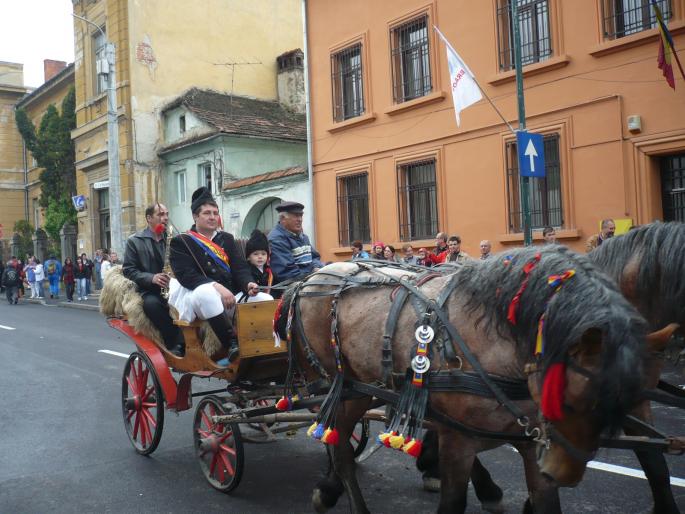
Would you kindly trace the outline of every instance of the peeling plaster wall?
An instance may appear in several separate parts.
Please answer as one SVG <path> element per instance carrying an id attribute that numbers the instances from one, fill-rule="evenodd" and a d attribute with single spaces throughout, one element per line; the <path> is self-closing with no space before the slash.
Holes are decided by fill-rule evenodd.
<path id="1" fill-rule="evenodd" d="M 207 88 L 219 91 L 272 100 L 277 99 L 276 57 L 286 50 L 302 46 L 301 0 L 262 0 L 258 2 L 246 2 L 242 0 L 204 0 L 189 7 L 185 0 L 129 0 L 129 50 L 131 85 L 131 113 L 133 137 L 133 161 L 136 189 L 136 209 L 139 227 L 144 222 L 143 209 L 153 200 L 165 201 L 162 165 L 157 153 L 163 144 L 164 129 L 161 113 L 163 107 L 191 87 Z"/>

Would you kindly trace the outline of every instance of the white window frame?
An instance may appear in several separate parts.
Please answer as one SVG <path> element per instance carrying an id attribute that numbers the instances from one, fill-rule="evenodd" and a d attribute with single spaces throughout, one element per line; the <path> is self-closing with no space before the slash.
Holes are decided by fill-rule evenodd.
<path id="1" fill-rule="evenodd" d="M 187 189 L 187 185 L 186 170 L 180 170 L 175 173 L 176 197 L 178 204 L 185 204 L 187 200 L 187 197 L 186 193 Z"/>

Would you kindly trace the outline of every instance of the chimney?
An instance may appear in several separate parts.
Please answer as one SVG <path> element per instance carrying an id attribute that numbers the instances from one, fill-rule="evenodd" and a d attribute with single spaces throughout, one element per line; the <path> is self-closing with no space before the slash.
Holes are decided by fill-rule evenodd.
<path id="1" fill-rule="evenodd" d="M 46 83 L 48 81 L 64 69 L 67 67 L 67 63 L 63 61 L 59 61 L 48 59 L 44 59 L 44 79 Z"/>
<path id="2" fill-rule="evenodd" d="M 301 49 L 296 49 L 285 53 L 277 57 L 277 73 L 278 99 L 281 104 L 288 109 L 301 114 L 305 112 L 304 72 L 303 65 L 303 53 Z"/>

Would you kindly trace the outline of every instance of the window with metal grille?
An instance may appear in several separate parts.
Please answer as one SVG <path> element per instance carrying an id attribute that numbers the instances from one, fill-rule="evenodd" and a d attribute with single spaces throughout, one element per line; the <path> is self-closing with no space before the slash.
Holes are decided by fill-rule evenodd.
<path id="1" fill-rule="evenodd" d="M 370 242 L 368 184 L 368 173 L 362 173 L 353 175 L 339 177 L 337 181 L 338 215 L 338 221 L 339 241 L 341 246 L 348 246 L 354 241 Z"/>
<path id="2" fill-rule="evenodd" d="M 685 222 L 685 154 L 680 154 L 676 155 L 666 156 L 661 159 L 661 175 L 662 195 L 663 217 L 664 221 L 676 221 Z"/>
<path id="3" fill-rule="evenodd" d="M 548 59 L 553 54 L 549 15 L 549 0 L 517 0 L 518 20 L 521 43 L 521 60 L 523 66 Z M 513 26 L 511 14 L 511 0 L 500 0 L 497 11 L 497 19 L 499 66 L 501 71 L 507 71 L 515 68 L 514 56 L 513 35 Z"/>
<path id="4" fill-rule="evenodd" d="M 438 231 L 438 216 L 436 186 L 436 163 L 435 158 L 398 166 L 398 193 L 400 229 L 400 240 L 405 241 L 433 238 Z"/>
<path id="5" fill-rule="evenodd" d="M 603 33 L 605 39 L 612 40 L 620 38 L 636 33 L 647 30 L 656 26 L 656 18 L 654 10 L 650 4 L 650 0 L 602 0 Z M 672 8 L 670 0 L 656 0 L 666 22 L 672 17 Z"/>
<path id="6" fill-rule="evenodd" d="M 562 227 L 564 223 L 562 205 L 561 176 L 559 141 L 559 134 L 554 134 L 543 137 L 546 178 L 530 178 L 529 183 L 529 202 L 531 214 L 531 226 L 535 229 L 540 229 L 546 226 Z M 508 212 L 509 222 L 509 231 L 514 233 L 523 232 L 523 214 L 521 204 L 521 194 L 516 141 L 506 143 Z"/>
<path id="7" fill-rule="evenodd" d="M 361 42 L 335 53 L 331 57 L 333 110 L 334 121 L 338 122 L 359 116 L 364 113 L 364 100 L 362 74 Z"/>
<path id="8" fill-rule="evenodd" d="M 428 27 L 428 16 L 424 15 L 392 29 L 391 36 L 391 51 L 393 82 L 393 95 L 395 103 L 400 103 L 427 95 L 432 91 L 432 82 L 430 60 L 430 45 Z"/>

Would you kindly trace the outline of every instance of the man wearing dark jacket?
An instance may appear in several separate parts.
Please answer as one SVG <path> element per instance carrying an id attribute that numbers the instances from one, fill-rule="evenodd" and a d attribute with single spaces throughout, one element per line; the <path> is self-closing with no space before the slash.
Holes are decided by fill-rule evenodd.
<path id="1" fill-rule="evenodd" d="M 169 312 L 169 307 L 166 299 L 161 296 L 161 288 L 168 288 L 170 277 L 163 271 L 166 252 L 166 233 L 169 217 L 168 211 L 164 205 L 158 203 L 148 207 L 145 212 L 147 227 L 128 238 L 126 246 L 123 268 L 124 276 L 136 283 L 137 287 L 143 298 L 143 309 L 146 315 L 160 332 L 167 348 L 177 356 L 183 355 L 183 339 L 179 327 L 175 326 Z"/>
<path id="2" fill-rule="evenodd" d="M 275 276 L 279 282 L 290 279 L 298 279 L 323 267 L 319 254 L 311 244 L 309 239 L 303 232 L 302 226 L 304 206 L 300 203 L 288 201 L 276 206 L 279 216 L 279 221 L 269 234 L 268 239 L 271 246 L 271 266 Z"/>
<path id="3" fill-rule="evenodd" d="M 6 295 L 9 305 L 18 304 L 18 290 L 22 280 L 18 262 L 15 256 L 12 256 L 4 270 L 2 276 L 2 284 L 5 288 Z"/>
<path id="4" fill-rule="evenodd" d="M 232 324 L 235 302 L 235 294 L 241 291 L 253 297 L 258 291 L 258 286 L 253 280 L 249 267 L 232 234 L 218 230 L 219 215 L 218 206 L 210 192 L 205 186 L 193 192 L 191 207 L 194 223 L 193 227 L 186 233 L 174 237 L 171 242 L 170 263 L 175 276 L 170 285 L 170 303 L 178 310 L 180 319 L 190 322 L 197 318 L 207 320 L 223 347 L 229 350 L 229 360 L 237 350 L 236 342 Z"/>

